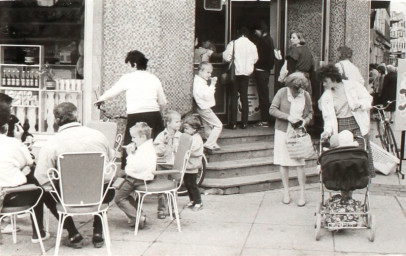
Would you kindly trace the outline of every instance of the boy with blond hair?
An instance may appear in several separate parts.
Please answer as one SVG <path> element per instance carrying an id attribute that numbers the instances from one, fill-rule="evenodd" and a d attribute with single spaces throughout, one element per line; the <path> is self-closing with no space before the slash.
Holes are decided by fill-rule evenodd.
<path id="1" fill-rule="evenodd" d="M 132 138 L 132 142 L 126 146 L 122 146 L 126 149 L 128 155 L 127 158 L 127 164 L 125 168 L 126 177 L 124 182 L 120 189 L 116 191 L 115 201 L 118 207 L 126 214 L 129 219 L 129 223 L 132 228 L 135 224 L 136 216 L 136 207 L 137 203 L 132 196 L 133 192 L 138 186 L 143 185 L 145 181 L 150 181 L 154 179 L 154 175 L 153 173 L 156 169 L 157 158 L 151 137 L 151 129 L 146 122 L 139 122 L 130 128 L 130 134 Z M 141 216 L 139 227 L 142 230 L 145 226 L 146 222 L 146 216 Z"/>

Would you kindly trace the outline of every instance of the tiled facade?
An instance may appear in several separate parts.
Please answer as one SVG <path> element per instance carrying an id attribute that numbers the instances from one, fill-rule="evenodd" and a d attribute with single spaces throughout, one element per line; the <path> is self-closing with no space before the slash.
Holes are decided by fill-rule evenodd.
<path id="1" fill-rule="evenodd" d="M 149 60 L 148 69 L 160 78 L 169 103 L 168 108 L 177 110 L 183 114 L 191 109 L 191 88 L 193 80 L 193 69 L 195 6 L 195 2 L 190 0 L 163 1 L 159 0 L 104 0 L 103 15 L 103 57 L 102 74 L 103 78 L 102 91 L 108 90 L 123 74 L 133 71 L 129 65 L 124 63 L 126 52 L 136 49 L 144 53 Z M 125 95 L 123 94 L 109 102 L 106 106 L 109 113 L 120 114 L 125 114 Z"/>

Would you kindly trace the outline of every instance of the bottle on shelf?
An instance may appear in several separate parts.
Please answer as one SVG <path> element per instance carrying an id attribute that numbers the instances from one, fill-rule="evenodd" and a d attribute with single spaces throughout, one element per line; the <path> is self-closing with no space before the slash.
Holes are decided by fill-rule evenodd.
<path id="1" fill-rule="evenodd" d="M 7 73 L 8 73 L 7 78 L 7 87 L 12 87 L 12 79 L 11 75 L 12 75 L 10 70 L 8 70 Z"/>
<path id="2" fill-rule="evenodd" d="M 32 71 L 28 72 L 30 73 L 29 78 L 29 87 L 34 87 L 34 72 Z"/>
<path id="3" fill-rule="evenodd" d="M 16 71 L 15 76 L 15 85 L 16 87 L 20 87 L 20 71 Z"/>
<path id="4" fill-rule="evenodd" d="M 26 71 L 23 70 L 21 74 L 21 87 L 26 87 Z"/>
<path id="5" fill-rule="evenodd" d="M 15 70 L 12 71 L 11 80 L 11 85 L 13 88 L 16 84 L 16 74 Z"/>
<path id="6" fill-rule="evenodd" d="M 39 73 L 37 70 L 35 73 L 34 82 L 34 86 L 35 88 L 39 88 Z"/>
<path id="7" fill-rule="evenodd" d="M 8 86 L 7 85 L 7 72 L 4 70 L 3 69 L 2 76 L 2 84 L 0 84 L 4 87 Z"/>

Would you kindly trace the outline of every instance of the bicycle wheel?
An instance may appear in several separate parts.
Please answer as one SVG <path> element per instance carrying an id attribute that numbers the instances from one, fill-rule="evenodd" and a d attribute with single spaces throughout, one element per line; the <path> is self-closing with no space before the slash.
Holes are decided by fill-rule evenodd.
<path id="1" fill-rule="evenodd" d="M 196 182 L 198 186 L 200 186 L 204 180 L 205 174 L 206 169 L 207 161 L 206 157 L 203 154 L 202 161 L 202 167 L 198 169 L 197 178 Z M 183 185 L 179 188 L 178 193 L 179 196 L 184 196 L 188 194 L 186 187 L 182 184 Z"/>
<path id="2" fill-rule="evenodd" d="M 386 131 L 384 123 L 378 121 L 377 124 L 378 137 L 379 137 L 383 150 L 384 148 L 387 151 L 389 151 L 387 140 Z"/>
<path id="3" fill-rule="evenodd" d="M 391 128 L 389 124 L 387 124 L 386 127 L 386 133 L 389 150 L 390 151 L 387 151 L 391 153 L 398 158 L 400 158 L 399 150 L 398 149 L 396 140 L 394 136 L 393 131 Z"/>

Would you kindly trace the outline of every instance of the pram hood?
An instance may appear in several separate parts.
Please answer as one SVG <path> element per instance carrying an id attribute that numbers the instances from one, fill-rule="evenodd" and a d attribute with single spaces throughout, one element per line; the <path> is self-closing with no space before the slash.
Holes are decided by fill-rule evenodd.
<path id="1" fill-rule="evenodd" d="M 322 152 L 318 159 L 318 161 L 321 167 L 322 177 L 322 181 L 326 188 L 330 190 L 341 190 L 346 191 L 364 188 L 369 184 L 369 166 L 368 155 L 366 151 L 358 147 L 341 147 Z"/>

